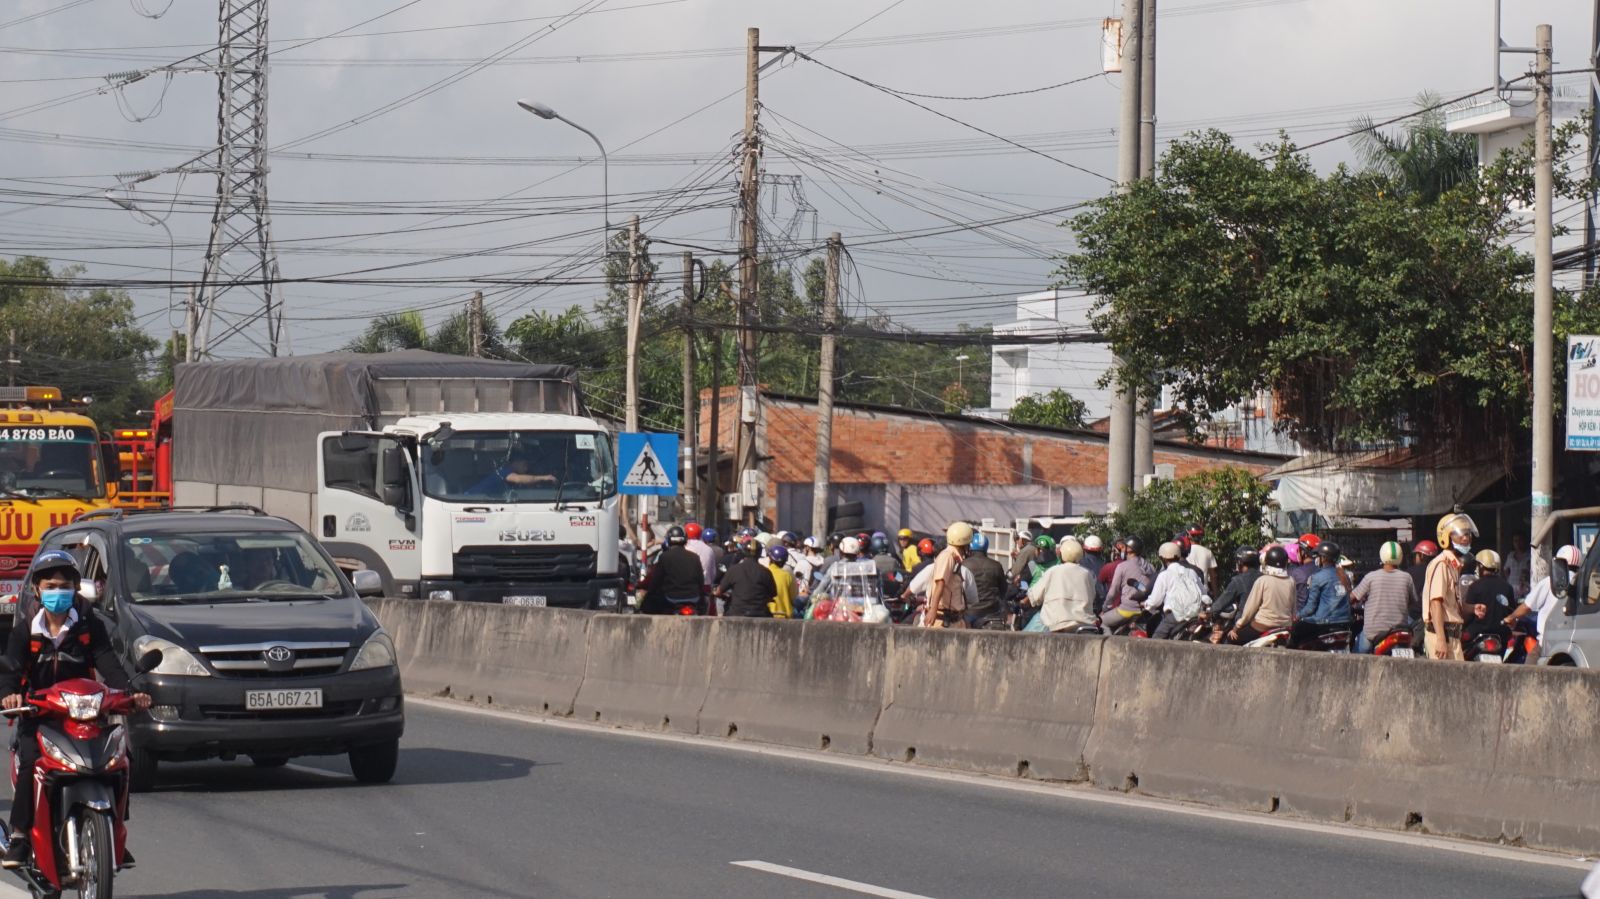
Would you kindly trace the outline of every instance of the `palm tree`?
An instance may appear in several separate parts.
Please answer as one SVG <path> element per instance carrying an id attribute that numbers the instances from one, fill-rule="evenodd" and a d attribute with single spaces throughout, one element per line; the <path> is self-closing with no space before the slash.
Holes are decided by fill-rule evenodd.
<path id="1" fill-rule="evenodd" d="M 470 352 L 469 318 L 466 312 L 457 312 L 448 317 L 430 334 L 420 311 L 383 314 L 371 321 L 362 335 L 345 346 L 345 351 L 361 353 L 379 353 L 410 349 L 422 349 L 465 356 Z M 493 315 L 485 313 L 483 351 L 490 356 L 498 356 L 503 346 L 502 336 Z"/>
<path id="2" fill-rule="evenodd" d="M 1470 135 L 1449 133 L 1438 96 L 1431 92 L 1422 92 L 1415 101 L 1419 113 L 1408 119 L 1401 134 L 1388 134 L 1373 128 L 1370 118 L 1364 116 L 1352 122 L 1352 129 L 1365 129 L 1355 136 L 1355 144 L 1366 169 L 1386 175 L 1424 203 L 1432 203 L 1449 190 L 1473 178 L 1478 168 L 1476 139 Z"/>

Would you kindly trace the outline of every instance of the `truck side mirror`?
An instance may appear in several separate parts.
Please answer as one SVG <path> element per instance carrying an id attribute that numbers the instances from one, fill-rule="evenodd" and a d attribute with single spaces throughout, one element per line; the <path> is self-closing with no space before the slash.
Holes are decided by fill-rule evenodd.
<path id="1" fill-rule="evenodd" d="M 391 507 L 402 508 L 406 505 L 407 495 L 407 482 L 401 449 L 397 446 L 385 446 L 381 452 L 382 482 L 380 486 L 380 495 L 383 502 Z"/>

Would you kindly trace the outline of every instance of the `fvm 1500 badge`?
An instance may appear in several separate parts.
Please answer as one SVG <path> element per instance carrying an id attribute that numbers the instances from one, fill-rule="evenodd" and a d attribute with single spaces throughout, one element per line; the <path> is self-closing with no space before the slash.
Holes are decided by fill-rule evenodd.
<path id="1" fill-rule="evenodd" d="M 506 529 L 499 532 L 499 541 L 504 542 L 550 542 L 555 540 L 555 534 L 553 530 L 535 529 Z"/>

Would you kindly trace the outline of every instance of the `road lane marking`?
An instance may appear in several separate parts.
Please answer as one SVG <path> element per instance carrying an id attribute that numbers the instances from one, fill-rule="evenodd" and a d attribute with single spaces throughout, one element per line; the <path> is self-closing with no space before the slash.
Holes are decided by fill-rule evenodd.
<path id="1" fill-rule="evenodd" d="M 1017 792 L 1060 800 L 1093 803 L 1235 823 L 1392 844 L 1412 848 L 1428 848 L 1487 858 L 1589 871 L 1595 860 L 1530 849 L 1521 849 L 1455 838 L 1387 831 L 1274 816 L 1263 813 L 1217 809 L 1170 800 L 1105 791 L 1083 784 L 1032 782 L 1000 776 L 931 768 L 870 757 L 846 756 L 686 734 L 655 733 L 546 717 L 530 712 L 518 713 L 480 707 L 466 702 L 407 695 L 406 703 L 440 710 L 488 717 L 535 726 L 571 730 L 585 733 L 673 743 L 705 749 L 731 751 L 961 785 Z"/>
<path id="2" fill-rule="evenodd" d="M 795 868 L 783 866 L 761 861 L 751 860 L 731 862 L 731 865 L 814 883 L 863 894 L 891 899 L 932 899 L 923 895 L 873 885 Z"/>

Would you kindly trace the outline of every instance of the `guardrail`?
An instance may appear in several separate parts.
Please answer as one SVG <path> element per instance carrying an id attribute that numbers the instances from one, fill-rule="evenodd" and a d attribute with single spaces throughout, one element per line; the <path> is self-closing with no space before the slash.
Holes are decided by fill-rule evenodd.
<path id="1" fill-rule="evenodd" d="M 1589 671 L 1428 662 L 1112 638 L 937 630 L 812 622 L 629 616 L 468 603 L 380 600 L 370 603 L 395 640 L 407 689 L 620 727 L 707 735 L 1048 781 L 1070 782 L 1241 809 L 1589 853 L 1600 847 L 1600 677 Z"/>

